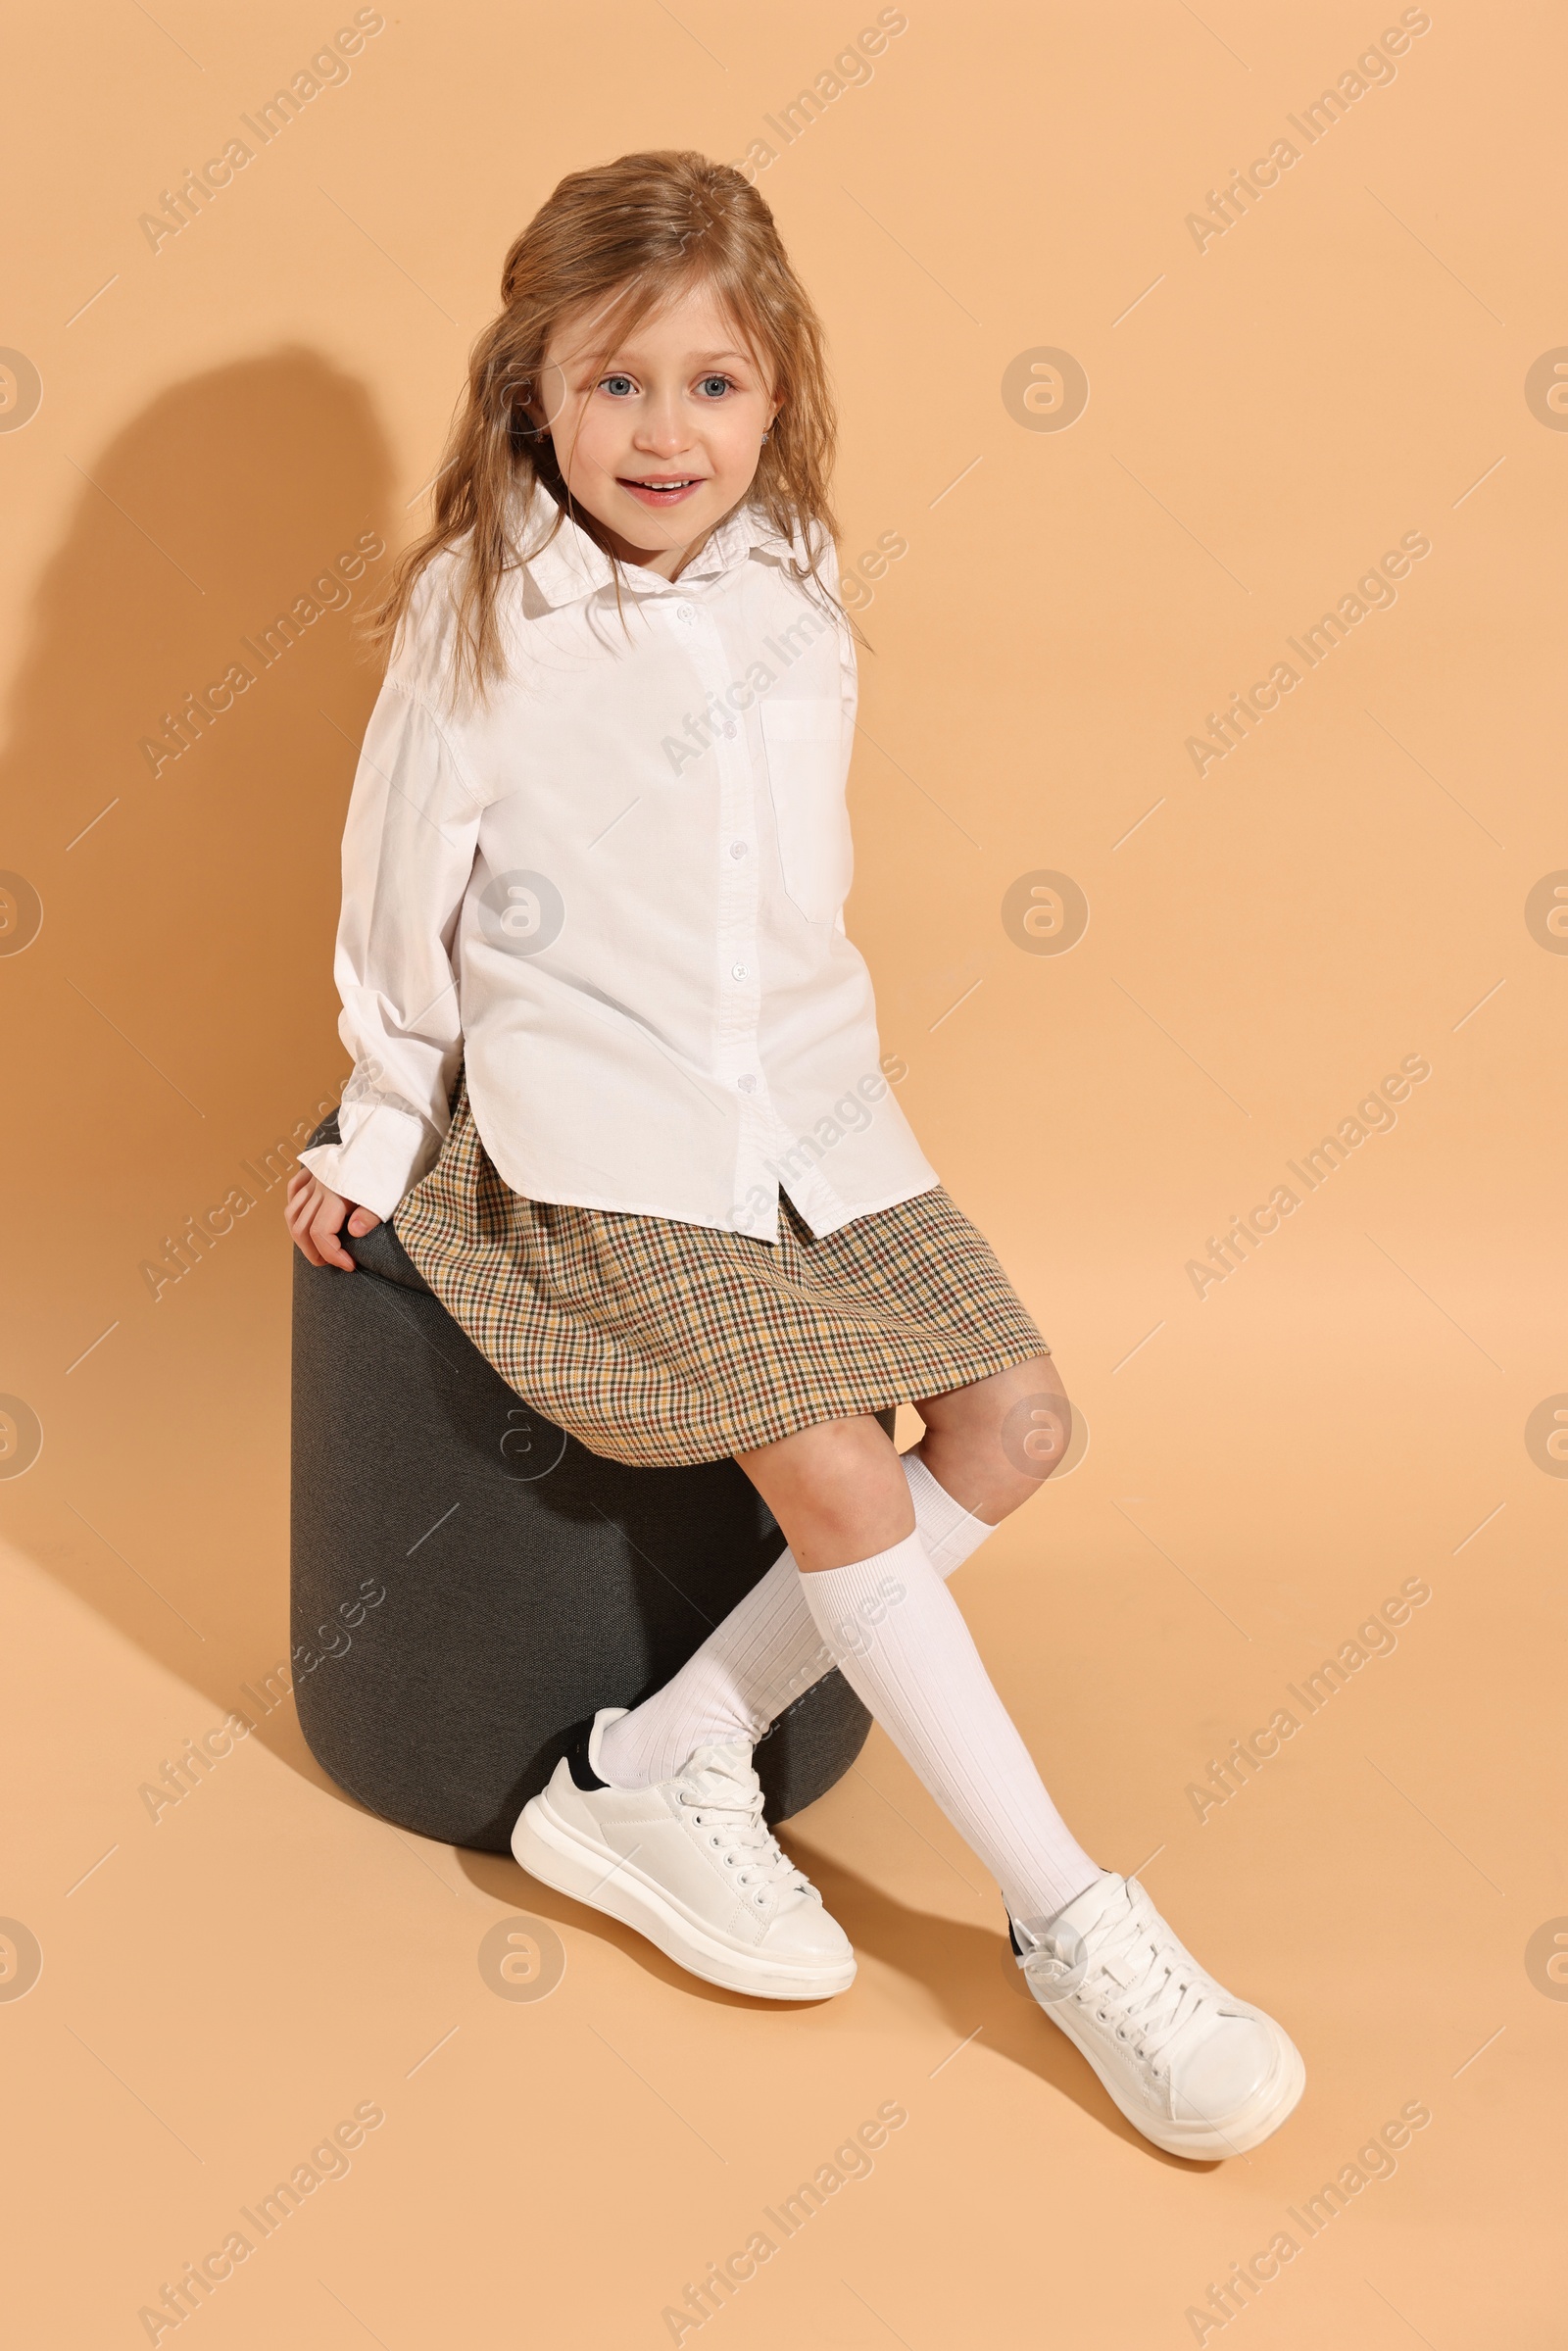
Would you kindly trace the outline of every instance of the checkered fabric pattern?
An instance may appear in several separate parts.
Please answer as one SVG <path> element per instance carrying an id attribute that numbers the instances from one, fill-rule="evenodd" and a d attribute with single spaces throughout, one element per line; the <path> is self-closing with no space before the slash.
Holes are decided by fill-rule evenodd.
<path id="1" fill-rule="evenodd" d="M 530 1200 L 508 1188 L 484 1150 L 461 1075 L 443 1153 L 394 1213 L 395 1233 L 427 1284 L 499 1373 L 530 1404 L 596 1453 L 634 1466 L 688 1466 L 762 1446 L 808 1426 L 944 1393 L 1049 1351 L 985 1240 L 940 1187 L 817 1238 L 783 1199 L 777 1244 L 674 1220 Z"/>

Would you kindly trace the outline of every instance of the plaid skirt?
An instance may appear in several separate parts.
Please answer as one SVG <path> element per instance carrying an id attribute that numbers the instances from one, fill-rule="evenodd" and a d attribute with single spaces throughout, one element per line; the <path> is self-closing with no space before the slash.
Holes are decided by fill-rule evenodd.
<path id="1" fill-rule="evenodd" d="M 662 1218 L 533 1200 L 512 1191 L 489 1159 L 460 1076 L 449 1133 L 439 1158 L 394 1212 L 394 1232 L 424 1280 L 482 1353 L 524 1401 L 599 1455 L 636 1466 L 688 1466 L 758 1448 L 816 1423 L 883 1410 L 963 1386 L 1050 1350 L 983 1237 L 940 1187 L 817 1238 L 784 1197 L 777 1243 Z"/>

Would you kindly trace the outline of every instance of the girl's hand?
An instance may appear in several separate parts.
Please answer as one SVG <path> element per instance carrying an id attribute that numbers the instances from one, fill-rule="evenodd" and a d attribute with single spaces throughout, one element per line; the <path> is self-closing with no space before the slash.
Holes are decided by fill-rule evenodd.
<path id="1" fill-rule="evenodd" d="M 348 1215 L 347 1232 L 356 1238 L 368 1233 L 383 1221 L 373 1211 L 353 1203 L 323 1185 L 308 1168 L 300 1164 L 288 1180 L 284 1217 L 295 1243 L 312 1266 L 330 1264 L 345 1270 L 356 1270 L 355 1262 L 338 1238 Z"/>

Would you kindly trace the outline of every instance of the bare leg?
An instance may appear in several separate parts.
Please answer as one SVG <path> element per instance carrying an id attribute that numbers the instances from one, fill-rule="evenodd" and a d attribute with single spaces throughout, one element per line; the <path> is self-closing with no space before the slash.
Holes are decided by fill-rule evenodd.
<path id="1" fill-rule="evenodd" d="M 874 1418 L 860 1417 L 818 1424 L 769 1445 L 735 1457 L 762 1495 L 786 1537 L 797 1565 L 807 1574 L 836 1568 L 886 1550 L 914 1532 L 914 1511 L 896 1448 Z"/>
<path id="2" fill-rule="evenodd" d="M 861 1417 L 819 1424 L 777 1443 L 735 1457 L 771 1508 L 804 1574 L 833 1569 L 883 1551 L 914 1530 L 913 1510 L 896 1450 L 874 1419 Z M 1071 1429 L 1070 1406 L 1051 1357 L 1041 1357 L 917 1404 L 927 1431 L 916 1452 L 943 1490 L 987 1524 L 995 1527 L 1034 1494 L 1065 1451 Z"/>
<path id="3" fill-rule="evenodd" d="M 1039 1356 L 989 1378 L 917 1403 L 926 1432 L 916 1451 L 940 1486 L 980 1518 L 995 1526 L 1029 1499 L 1059 1463 L 1071 1440 L 1071 1407 L 1052 1357 Z"/>

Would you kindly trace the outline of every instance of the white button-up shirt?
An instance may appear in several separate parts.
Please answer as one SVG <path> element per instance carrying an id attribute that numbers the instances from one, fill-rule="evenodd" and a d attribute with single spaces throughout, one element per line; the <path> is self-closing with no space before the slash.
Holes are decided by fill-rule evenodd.
<path id="1" fill-rule="evenodd" d="M 386 1216 L 438 1156 L 460 1054 L 478 1131 L 504 1181 L 525 1198 L 675 1219 L 776 1241 L 780 1186 L 817 1235 L 930 1189 L 938 1181 L 888 1089 L 868 970 L 842 925 L 853 861 L 845 794 L 858 692 L 853 638 L 784 568 L 805 553 L 747 505 L 721 525 L 677 582 L 625 565 L 618 613 L 610 561 L 568 517 L 549 545 L 506 576 L 498 607 L 508 672 L 479 703 L 451 694 L 454 558 L 437 557 L 421 577 L 365 738 L 343 836 L 343 905 L 333 966 L 343 1004 L 338 1034 L 356 1063 L 339 1111 L 342 1142 L 301 1154 L 326 1186 Z M 517 545 L 537 545 L 556 510 L 542 493 L 518 516 Z M 836 592 L 838 568 L 830 547 L 821 573 Z"/>

